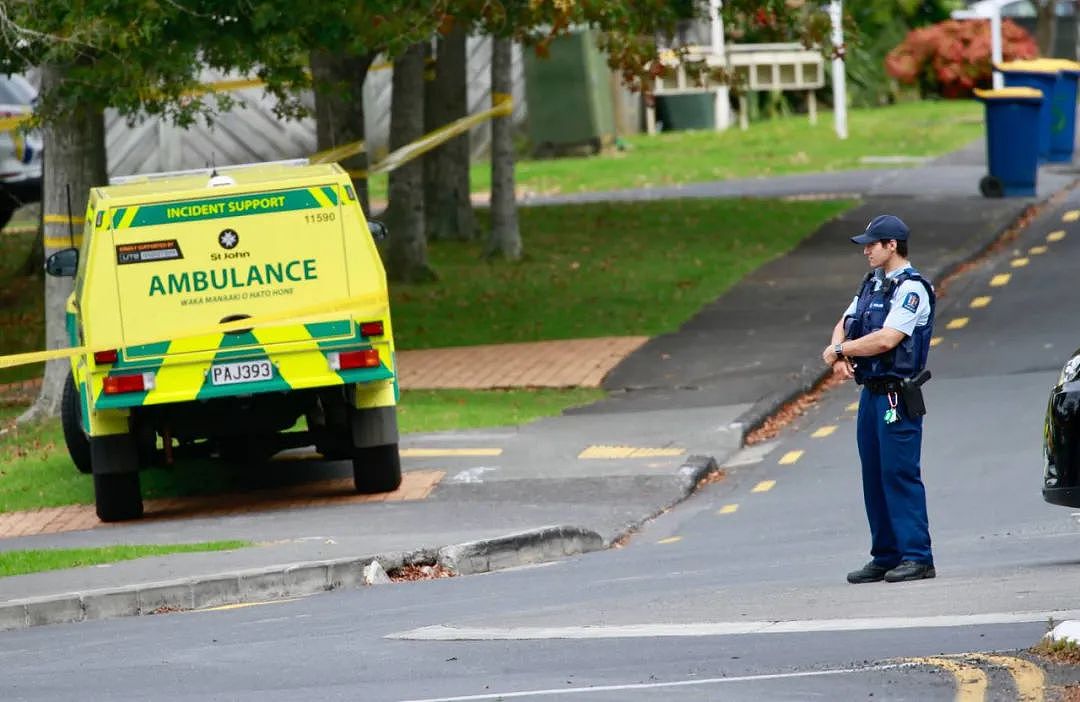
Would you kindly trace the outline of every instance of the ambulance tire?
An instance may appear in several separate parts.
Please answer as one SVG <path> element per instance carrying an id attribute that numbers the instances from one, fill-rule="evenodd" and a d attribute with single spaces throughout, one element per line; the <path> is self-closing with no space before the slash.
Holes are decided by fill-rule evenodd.
<path id="1" fill-rule="evenodd" d="M 371 494 L 393 492 L 400 487 L 402 480 L 401 462 L 397 443 L 368 447 L 357 447 L 353 449 L 353 470 L 355 489 L 359 494 Z"/>
<path id="2" fill-rule="evenodd" d="M 143 517 L 143 504 L 138 472 L 131 473 L 101 474 L 94 474 L 96 513 L 102 522 L 113 522 L 137 519 Z"/>
<path id="3" fill-rule="evenodd" d="M 80 473 L 91 474 L 91 461 L 89 440 L 83 432 L 81 418 L 81 399 L 78 391 L 75 386 L 73 374 L 69 371 L 63 388 L 61 404 L 61 419 L 64 438 L 70 456 L 75 466 Z"/>

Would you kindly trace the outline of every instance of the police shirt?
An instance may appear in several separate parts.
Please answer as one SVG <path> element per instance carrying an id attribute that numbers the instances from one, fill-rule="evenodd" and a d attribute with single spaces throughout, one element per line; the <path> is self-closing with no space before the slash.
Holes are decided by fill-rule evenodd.
<path id="1" fill-rule="evenodd" d="M 894 289 L 889 313 L 884 321 L 883 326 L 895 329 L 910 337 L 916 328 L 928 324 L 930 313 L 930 304 L 926 288 L 923 283 L 915 280 L 906 280 Z M 879 268 L 874 271 L 875 291 L 880 290 L 886 278 L 893 278 L 912 266 L 908 265 L 886 274 Z M 855 316 L 858 299 L 857 294 L 844 313 L 844 318 Z"/>

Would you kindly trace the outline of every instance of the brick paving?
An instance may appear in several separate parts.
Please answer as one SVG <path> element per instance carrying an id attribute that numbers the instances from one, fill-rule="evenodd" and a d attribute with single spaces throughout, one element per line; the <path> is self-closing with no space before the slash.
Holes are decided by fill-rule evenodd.
<path id="1" fill-rule="evenodd" d="M 325 481 L 272 489 L 208 496 L 146 500 L 144 520 L 224 516 L 305 506 L 328 506 L 380 502 L 411 501 L 426 499 L 446 474 L 435 469 L 405 472 L 400 488 L 394 492 L 369 495 L 355 494 L 351 478 Z M 93 505 L 71 505 L 0 514 L 0 538 L 58 533 L 108 526 L 98 520 Z"/>
<path id="2" fill-rule="evenodd" d="M 399 381 L 404 389 L 473 389 L 598 387 L 606 374 L 618 363 L 648 340 L 644 335 L 407 351 L 398 351 Z M 404 474 L 402 486 L 393 493 L 363 496 L 353 493 L 350 479 L 309 484 L 289 488 L 233 494 L 145 501 L 146 519 L 188 518 L 227 515 L 298 507 L 425 499 L 444 476 L 441 471 L 413 471 Z M 0 538 L 5 538 L 97 528 L 105 525 L 97 519 L 93 506 L 77 505 L 0 514 Z M 32 401 L 40 386 L 40 378 L 0 386 L 0 402 Z"/>
<path id="3" fill-rule="evenodd" d="M 648 340 L 645 336 L 626 336 L 434 349 L 397 352 L 401 388 L 406 389 L 497 389 L 521 387 L 553 388 L 598 387 L 606 374 L 618 363 Z"/>
<path id="4" fill-rule="evenodd" d="M 529 387 L 546 388 L 598 387 L 606 374 L 618 363 L 648 340 L 646 336 L 624 336 L 432 349 L 398 351 L 399 381 L 402 389 L 499 389 Z M 0 399 L 11 401 L 25 398 L 32 399 L 40 386 L 40 378 L 22 382 L 0 385 Z"/>

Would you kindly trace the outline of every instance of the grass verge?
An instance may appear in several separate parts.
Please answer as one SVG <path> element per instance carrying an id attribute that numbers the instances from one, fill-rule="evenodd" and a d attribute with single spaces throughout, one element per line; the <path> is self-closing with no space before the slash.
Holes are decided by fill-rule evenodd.
<path id="1" fill-rule="evenodd" d="M 91 478 L 76 471 L 70 462 L 58 420 L 14 428 L 12 421 L 23 407 L 1 407 L 0 412 L 0 480 L 0 513 L 73 504 L 92 504 L 94 500 Z M 603 397 L 603 391 L 591 389 L 561 390 L 465 391 L 404 391 L 399 406 L 399 427 L 403 433 L 409 433 L 522 424 L 547 416 L 557 415 L 567 408 L 593 402 Z M 145 499 L 211 494 L 245 489 L 251 485 L 253 476 L 247 472 L 217 461 L 199 460 L 171 469 L 150 469 L 140 475 Z M 303 470 L 302 465 L 291 463 L 281 471 Z"/>
<path id="2" fill-rule="evenodd" d="M 488 262 L 483 258 L 483 242 L 432 242 L 428 255 L 441 280 L 434 284 L 391 286 L 395 336 L 399 348 L 409 349 L 621 335 L 654 335 L 674 330 L 697 311 L 764 262 L 782 255 L 826 221 L 853 205 L 845 201 L 719 200 L 681 200 L 519 208 L 519 220 L 527 258 L 518 263 Z"/>
<path id="3" fill-rule="evenodd" d="M 94 548 L 0 551 L 0 577 L 111 563 L 153 556 L 187 553 L 233 550 L 252 546 L 251 542 L 234 540 L 172 545 L 129 545 Z"/>
<path id="4" fill-rule="evenodd" d="M 983 135 L 982 107 L 973 100 L 957 101 L 923 101 L 876 108 L 853 109 L 848 112 L 849 137 L 840 141 L 834 133 L 832 113 L 820 113 L 817 125 L 811 125 L 804 114 L 753 123 L 748 130 L 668 132 L 651 136 L 640 134 L 625 138 L 626 149 L 591 157 L 517 161 L 515 176 L 517 187 L 531 193 L 547 194 L 672 185 L 705 181 L 879 167 L 897 167 L 887 162 L 867 163 L 862 160 L 870 156 L 934 157 L 959 148 Z M 471 186 L 474 194 L 490 190 L 490 165 L 480 161 L 471 169 Z M 370 181 L 372 200 L 383 201 L 386 197 L 386 181 L 384 176 Z"/>

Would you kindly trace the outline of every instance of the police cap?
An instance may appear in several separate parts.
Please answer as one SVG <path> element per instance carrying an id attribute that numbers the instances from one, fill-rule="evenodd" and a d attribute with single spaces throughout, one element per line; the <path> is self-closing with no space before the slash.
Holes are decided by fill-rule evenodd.
<path id="1" fill-rule="evenodd" d="M 889 240 L 906 241 L 909 236 L 909 230 L 906 224 L 899 218 L 893 215 L 886 214 L 877 216 L 871 220 L 862 234 L 851 237 L 851 241 L 857 244 L 864 245 L 870 244 L 878 241 Z"/>

